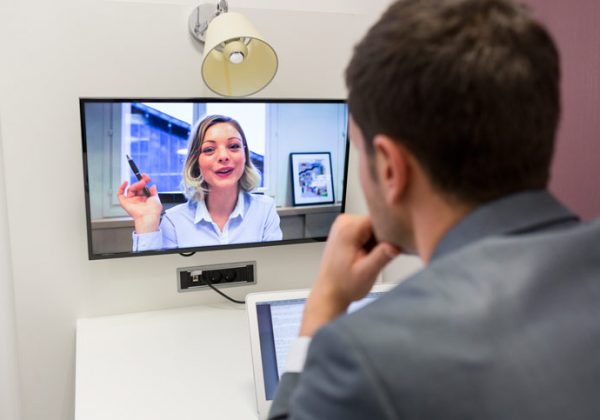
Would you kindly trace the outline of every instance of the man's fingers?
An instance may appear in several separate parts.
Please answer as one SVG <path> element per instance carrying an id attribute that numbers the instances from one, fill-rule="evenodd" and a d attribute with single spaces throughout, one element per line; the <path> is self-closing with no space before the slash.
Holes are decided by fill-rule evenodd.
<path id="1" fill-rule="evenodd" d="M 388 243 L 383 242 L 376 245 L 371 252 L 367 253 L 357 264 L 356 268 L 358 272 L 359 276 L 367 278 L 375 278 L 380 271 L 393 259 L 399 254 L 399 249 Z"/>
<path id="2" fill-rule="evenodd" d="M 370 219 L 366 216 L 362 216 L 346 214 L 341 214 L 336 219 L 331 229 L 331 236 L 339 236 L 352 243 L 352 244 L 361 245 L 372 235 L 372 227 Z"/>
<path id="3" fill-rule="evenodd" d="M 364 216 L 359 219 L 357 223 L 358 235 L 357 239 L 360 241 L 361 245 L 366 243 L 370 239 L 375 236 L 374 235 L 372 222 L 369 217 Z"/>
<path id="4" fill-rule="evenodd" d="M 156 185 L 152 185 L 149 189 L 149 191 L 152 197 L 153 196 L 157 196 L 158 192 L 157 194 L 157 189 Z"/>

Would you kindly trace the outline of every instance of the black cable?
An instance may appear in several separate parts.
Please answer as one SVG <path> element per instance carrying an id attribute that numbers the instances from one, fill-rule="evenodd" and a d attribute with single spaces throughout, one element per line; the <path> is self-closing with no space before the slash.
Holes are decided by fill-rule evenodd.
<path id="1" fill-rule="evenodd" d="M 203 276 L 202 275 L 202 279 L 205 283 L 208 286 L 217 293 L 219 294 L 230 301 L 234 303 L 240 304 L 244 304 L 247 302 L 234 299 L 217 289 L 208 279 Z"/>
<path id="2" fill-rule="evenodd" d="M 178 253 L 182 256 L 185 257 L 189 257 L 194 255 L 196 253 L 194 252 L 191 252 L 187 253 Z"/>

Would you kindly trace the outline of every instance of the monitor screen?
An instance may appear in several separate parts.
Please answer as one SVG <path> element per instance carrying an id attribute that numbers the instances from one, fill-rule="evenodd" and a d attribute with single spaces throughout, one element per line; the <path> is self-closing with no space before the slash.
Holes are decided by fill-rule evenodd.
<path id="1" fill-rule="evenodd" d="M 81 98 L 80 102 L 89 258 L 96 259 L 271 245 L 325 240 L 334 218 L 344 211 L 348 160 L 347 105 L 343 100 L 308 100 L 136 99 L 97 99 Z"/>
<path id="2" fill-rule="evenodd" d="M 256 305 L 257 322 L 259 334 L 265 396 L 267 400 L 272 400 L 280 380 L 285 370 L 288 352 L 292 343 L 296 340 L 299 334 L 306 298 L 282 300 L 270 302 L 262 302 Z M 365 306 L 379 298 L 386 292 L 380 291 L 370 293 L 361 300 L 353 302 L 348 308 L 347 313 L 351 313 Z"/>

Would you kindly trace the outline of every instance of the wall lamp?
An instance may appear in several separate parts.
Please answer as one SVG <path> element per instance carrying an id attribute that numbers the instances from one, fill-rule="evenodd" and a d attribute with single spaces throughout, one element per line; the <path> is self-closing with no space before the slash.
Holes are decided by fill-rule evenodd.
<path id="1" fill-rule="evenodd" d="M 232 97 L 239 97 L 251 95 L 258 92 L 268 85 L 275 76 L 278 65 L 278 58 L 274 50 L 260 35 L 252 23 L 244 15 L 233 12 L 229 12 L 227 0 L 219 0 L 217 4 L 203 4 L 195 8 L 189 19 L 189 28 L 194 38 L 204 45 L 201 73 L 206 86 L 218 95 Z"/>

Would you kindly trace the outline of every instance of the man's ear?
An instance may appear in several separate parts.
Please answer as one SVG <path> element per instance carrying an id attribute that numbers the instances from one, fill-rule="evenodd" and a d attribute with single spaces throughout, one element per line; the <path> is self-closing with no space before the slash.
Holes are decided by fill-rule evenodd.
<path id="1" fill-rule="evenodd" d="M 380 185 L 386 201 L 388 205 L 397 203 L 407 189 L 410 173 L 410 166 L 409 155 L 406 149 L 400 144 L 389 137 L 384 135 L 377 135 L 373 141 L 375 157 L 375 168 Z"/>

